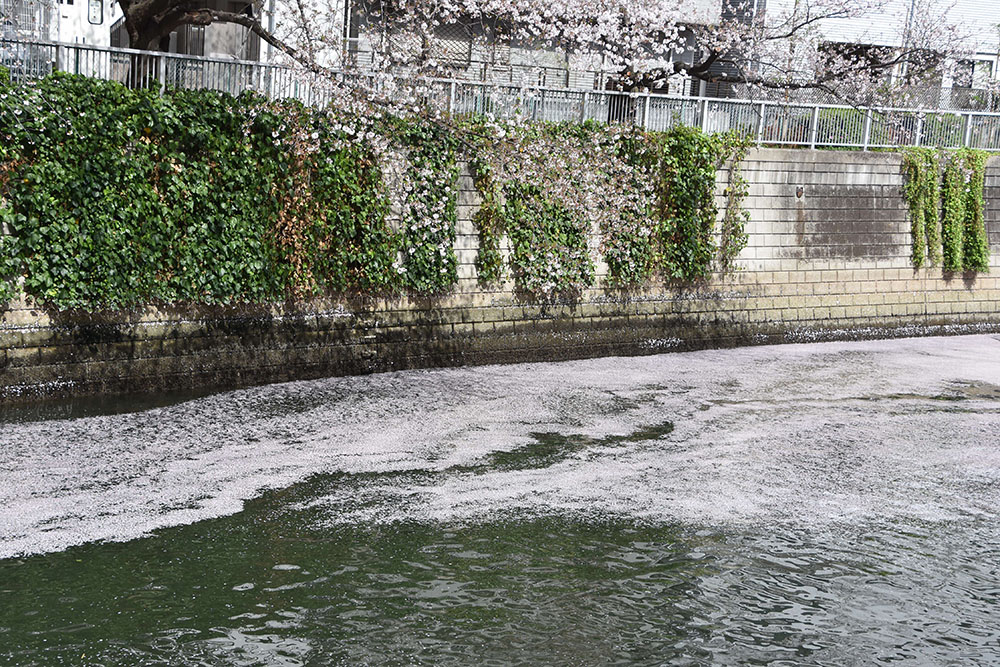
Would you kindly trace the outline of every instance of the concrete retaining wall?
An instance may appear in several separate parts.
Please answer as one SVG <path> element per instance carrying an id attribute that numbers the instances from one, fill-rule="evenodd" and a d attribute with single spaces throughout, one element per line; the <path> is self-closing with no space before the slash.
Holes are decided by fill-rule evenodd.
<path id="1" fill-rule="evenodd" d="M 939 268 L 913 269 L 910 264 L 910 238 L 899 154 L 763 149 L 751 151 L 743 170 L 750 184 L 748 242 L 735 275 L 688 287 L 653 287 L 629 295 L 601 288 L 588 290 L 577 303 L 542 305 L 519 302 L 509 285 L 495 291 L 483 291 L 474 280 L 477 237 L 470 218 L 477 202 L 470 178 L 462 176 L 457 243 L 460 283 L 454 294 L 434 299 L 385 299 L 331 298 L 296 304 L 218 308 L 149 309 L 129 314 L 79 314 L 47 312 L 21 300 L 0 313 L 0 401 L 112 391 L 148 391 L 200 387 L 228 387 L 293 379 L 419 367 L 574 358 L 756 343 L 1000 330 L 1000 158 L 989 163 L 986 187 L 986 223 L 992 250 L 990 275 L 944 275 Z M 607 268 L 598 261 L 598 275 L 603 278 Z M 720 198 L 727 177 L 720 174 Z M 595 255 L 600 239 L 591 239 Z"/>

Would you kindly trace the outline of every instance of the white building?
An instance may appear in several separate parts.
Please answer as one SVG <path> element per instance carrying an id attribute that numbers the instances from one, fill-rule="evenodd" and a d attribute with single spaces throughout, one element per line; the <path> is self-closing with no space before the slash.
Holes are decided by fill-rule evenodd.
<path id="1" fill-rule="evenodd" d="M 53 41 L 108 46 L 110 42 L 110 27 L 118 4 L 110 0 L 0 0 L 0 36 L 28 41 Z"/>
<path id="2" fill-rule="evenodd" d="M 56 41 L 67 43 L 76 43 L 106 46 L 110 45 L 110 33 L 111 17 L 117 8 L 117 3 L 104 0 L 58 0 L 58 12 L 56 32 Z"/>

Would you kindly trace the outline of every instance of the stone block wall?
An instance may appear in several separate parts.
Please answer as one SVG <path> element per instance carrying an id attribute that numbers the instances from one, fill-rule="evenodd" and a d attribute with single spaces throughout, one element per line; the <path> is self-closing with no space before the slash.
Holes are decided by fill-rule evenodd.
<path id="1" fill-rule="evenodd" d="M 989 162 L 986 186 L 986 223 L 992 251 L 990 275 L 944 275 L 940 268 L 911 268 L 908 212 L 902 196 L 901 160 L 899 154 L 757 148 L 746 159 L 743 172 L 749 182 L 749 243 L 739 257 L 737 273 L 696 285 L 656 285 L 628 294 L 600 287 L 607 267 L 598 260 L 599 285 L 570 304 L 532 304 L 517 299 L 510 284 L 486 291 L 477 284 L 474 264 L 479 242 L 471 220 L 477 201 L 470 177 L 462 175 L 456 248 L 460 281 L 453 294 L 437 298 L 323 298 L 304 303 L 227 307 L 149 308 L 135 313 L 53 313 L 21 300 L 0 311 L 0 401 L 30 400 L 44 396 L 238 386 L 295 379 L 433 366 L 564 359 L 758 343 L 1000 330 L 1000 157 Z M 720 201 L 729 175 L 722 171 L 718 191 Z M 600 240 L 595 233 L 590 243 L 596 258 Z"/>

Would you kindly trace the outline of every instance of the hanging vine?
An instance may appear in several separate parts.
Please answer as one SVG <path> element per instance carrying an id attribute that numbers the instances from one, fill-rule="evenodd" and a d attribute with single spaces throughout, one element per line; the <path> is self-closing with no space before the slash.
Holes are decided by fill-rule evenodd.
<path id="1" fill-rule="evenodd" d="M 926 183 L 927 175 L 926 163 L 924 157 L 924 152 L 928 149 L 913 149 L 903 152 L 903 166 L 905 178 L 904 185 L 904 195 L 909 207 L 911 227 L 911 262 L 915 268 L 919 268 L 923 265 L 926 253 L 925 214 L 925 208 L 928 203 L 925 196 L 927 189 Z"/>
<path id="2" fill-rule="evenodd" d="M 926 148 L 911 148 L 903 153 L 904 195 L 910 209 L 912 241 L 912 263 L 919 268 L 926 258 L 932 264 L 940 263 L 946 272 L 966 271 L 985 272 L 989 270 L 989 248 L 983 217 L 986 152 L 962 148 L 940 159 L 937 150 Z"/>
<path id="3" fill-rule="evenodd" d="M 940 211 L 941 203 L 941 182 L 939 153 L 935 150 L 925 150 L 923 154 L 924 170 L 923 207 L 924 221 L 923 225 L 926 239 L 927 257 L 932 265 L 938 265 L 942 262 L 941 221 Z"/>
<path id="4" fill-rule="evenodd" d="M 17 267 L 18 263 L 13 240 L 8 238 L 9 230 L 9 223 L 13 222 L 13 211 L 7 207 L 5 196 L 7 183 L 17 164 L 8 146 L 0 144 L 0 309 L 17 295 Z M 0 68 L 0 75 L 4 74 L 2 68 Z"/>
<path id="5" fill-rule="evenodd" d="M 721 239 L 719 245 L 719 269 L 724 275 L 731 273 L 734 269 L 736 259 L 748 242 L 746 227 L 750 220 L 750 213 L 743 205 L 749 193 L 749 181 L 742 175 L 742 166 L 751 145 L 749 141 L 733 133 L 723 136 L 721 143 L 721 160 L 729 163 L 729 181 L 725 192 L 726 202 L 721 228 Z"/>
<path id="6" fill-rule="evenodd" d="M 479 248 L 475 264 L 479 284 L 485 286 L 494 285 L 502 281 L 504 276 L 503 255 L 501 251 L 501 243 L 506 227 L 501 194 L 495 181 L 489 164 L 473 156 L 470 164 L 474 185 L 480 197 L 480 205 L 472 218 L 479 235 Z"/>
<path id="7" fill-rule="evenodd" d="M 910 148 L 903 152 L 904 196 L 909 206 L 911 225 L 911 260 L 914 268 L 920 268 L 926 261 L 933 265 L 941 263 L 941 234 L 940 225 L 941 188 L 940 165 L 937 149 L 928 148 Z"/>
<path id="8" fill-rule="evenodd" d="M 950 156 L 945 165 L 942 186 L 942 207 L 943 211 L 942 226 L 943 267 L 946 272 L 954 272 L 963 270 L 963 254 L 967 193 L 967 171 L 964 151 L 957 151 Z"/>
<path id="9" fill-rule="evenodd" d="M 965 195 L 965 214 L 963 234 L 963 267 L 965 271 L 988 272 L 990 255 L 983 216 L 986 152 L 970 150 L 965 153 L 966 164 L 969 174 L 969 179 Z"/>
<path id="10" fill-rule="evenodd" d="M 454 249 L 457 220 L 458 167 L 456 154 L 458 143 L 453 134 L 431 121 L 418 118 L 397 123 L 401 143 L 407 150 L 409 165 L 409 191 L 406 197 L 401 244 L 403 272 L 402 281 L 405 287 L 420 293 L 439 293 L 457 284 L 457 260 Z"/>

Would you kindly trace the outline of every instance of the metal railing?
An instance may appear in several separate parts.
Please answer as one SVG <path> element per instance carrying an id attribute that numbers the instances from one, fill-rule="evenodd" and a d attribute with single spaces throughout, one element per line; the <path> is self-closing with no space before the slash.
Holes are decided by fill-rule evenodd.
<path id="1" fill-rule="evenodd" d="M 886 93 L 890 98 L 878 101 L 871 100 L 865 101 L 855 100 L 857 104 L 864 106 L 888 106 L 908 109 L 989 112 L 1000 112 L 1000 89 L 952 87 L 926 85 L 907 85 Z M 751 91 L 748 86 L 739 84 L 716 84 L 720 93 L 712 96 L 739 99 L 752 99 L 776 103 L 813 104 L 835 105 L 842 104 L 842 97 L 838 98 L 834 93 L 812 89 L 788 91 L 760 88 Z"/>
<path id="2" fill-rule="evenodd" d="M 0 39 L 0 66 L 6 67 L 14 80 L 41 78 L 57 71 L 114 81 L 138 88 L 158 88 L 162 91 L 168 86 L 186 89 L 210 89 L 237 95 L 245 91 L 255 91 L 273 98 L 296 98 L 308 104 L 323 105 L 329 101 L 329 92 L 295 68 L 252 61 L 227 60 L 187 55 L 88 45 L 21 41 Z"/>
<path id="3" fill-rule="evenodd" d="M 786 104 L 775 102 L 668 96 L 653 94 L 547 89 L 514 89 L 472 82 L 451 82 L 450 110 L 454 113 L 489 113 L 503 117 L 517 116 L 531 120 L 620 122 L 640 126 L 649 130 L 665 130 L 680 125 L 698 127 L 707 132 L 733 132 L 751 139 L 757 144 L 868 149 L 907 146 L 928 146 L 946 148 L 972 147 L 988 150 L 1000 150 L 1000 113 L 933 111 L 891 108 L 857 108 L 848 106 L 813 104 Z"/>
<path id="4" fill-rule="evenodd" d="M 709 132 L 733 131 L 760 144 L 868 149 L 905 146 L 968 147 L 1000 151 L 1000 113 L 892 108 L 859 108 L 837 105 L 684 97 L 655 94 L 506 85 L 490 82 L 435 79 L 424 84 L 424 96 L 455 114 L 478 113 L 500 117 L 550 121 L 594 121 L 624 123 L 659 131 L 680 125 L 698 127 Z M 298 69 L 279 65 L 84 45 L 0 40 L 0 65 L 9 68 L 14 79 L 37 78 L 57 70 L 121 82 L 130 86 L 218 90 L 235 95 L 250 89 L 273 98 L 296 98 L 309 105 L 324 106 L 330 101 L 333 82 L 312 80 Z"/>

